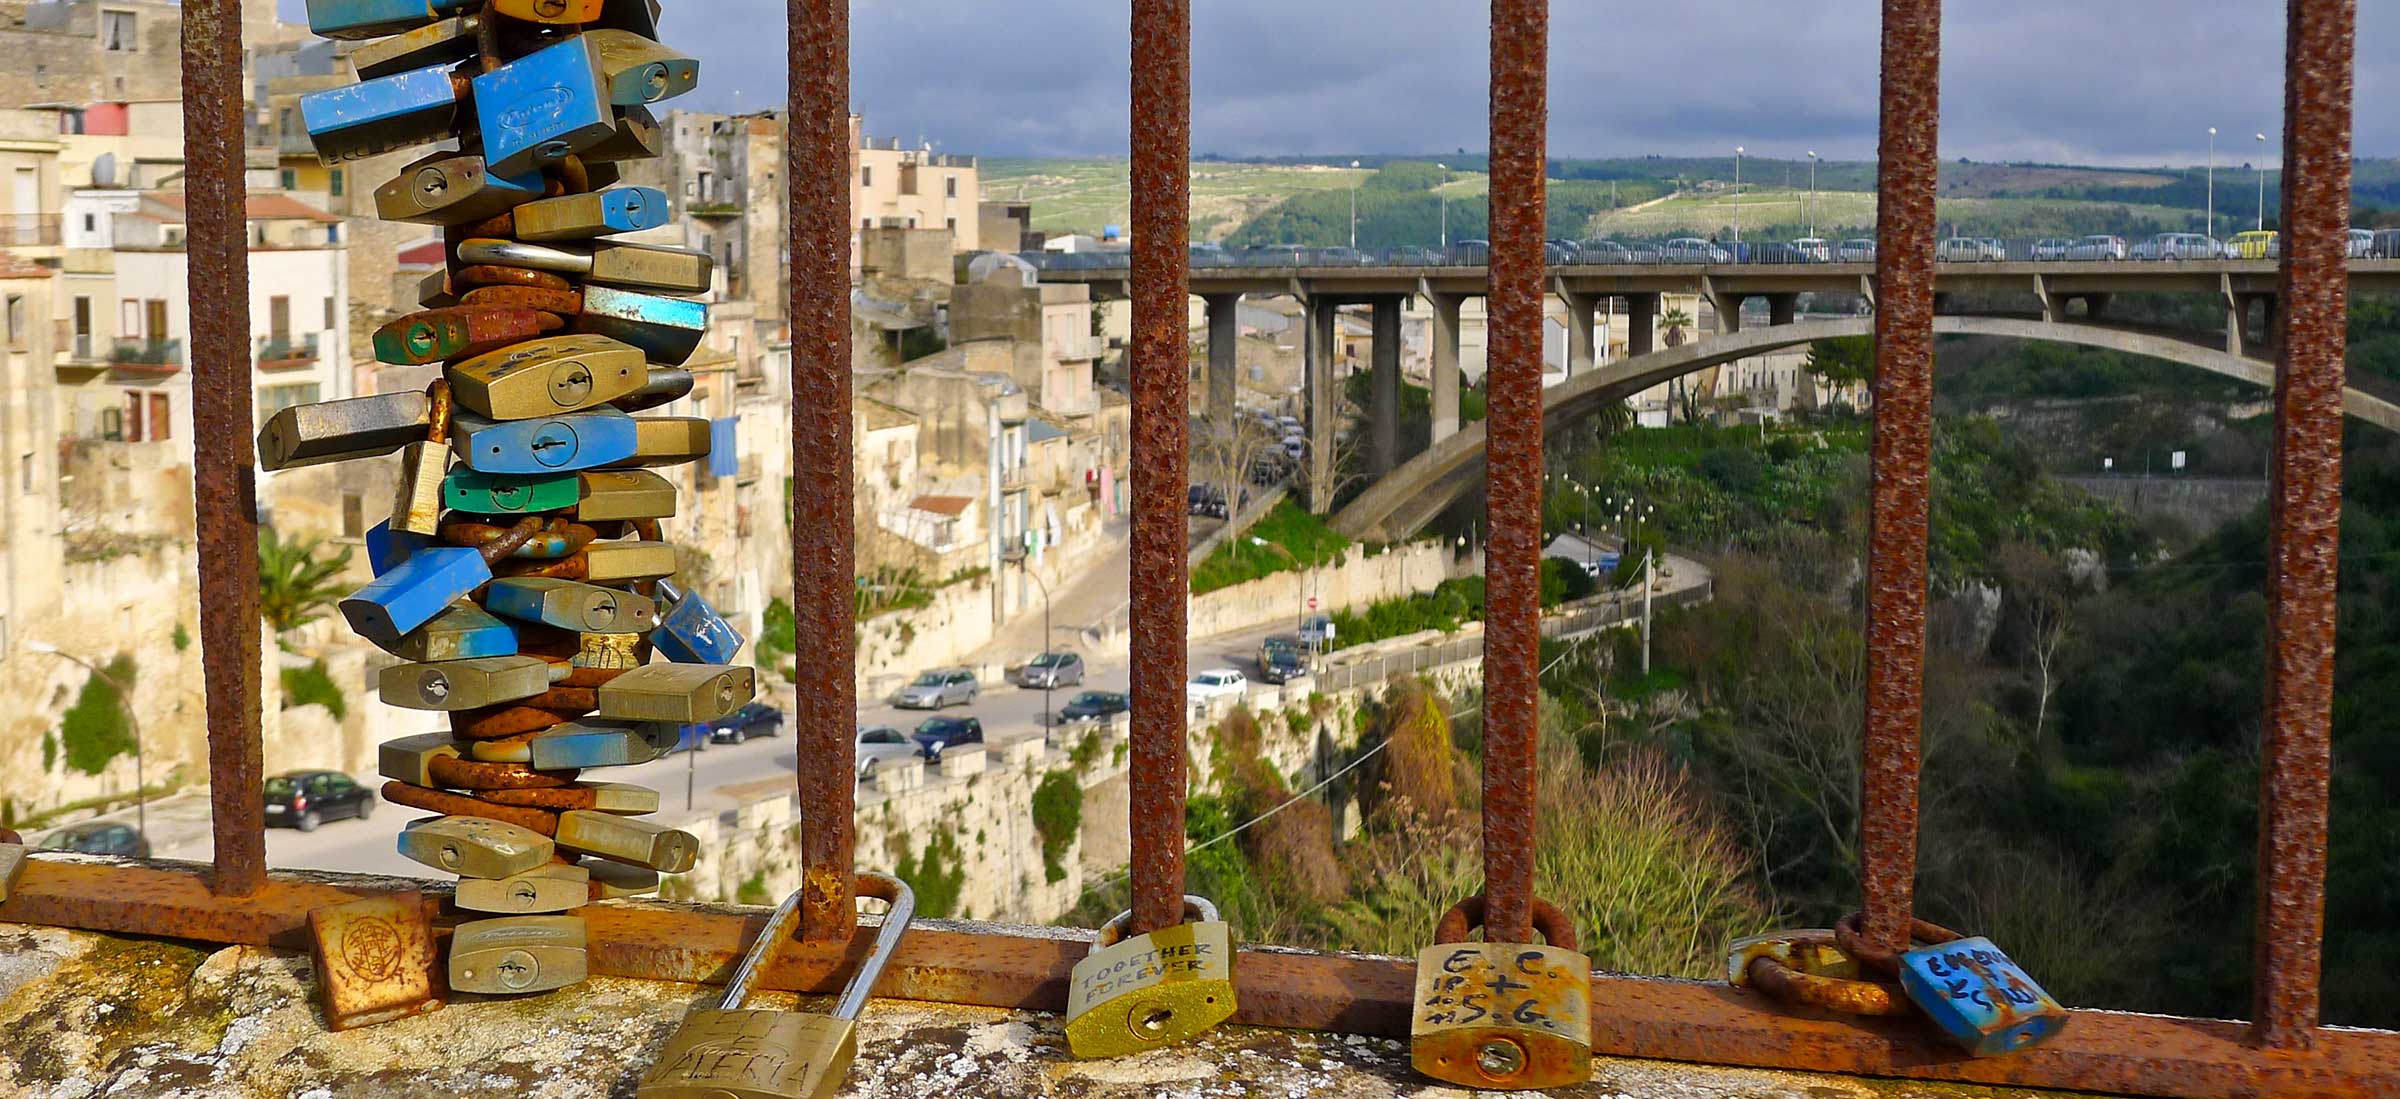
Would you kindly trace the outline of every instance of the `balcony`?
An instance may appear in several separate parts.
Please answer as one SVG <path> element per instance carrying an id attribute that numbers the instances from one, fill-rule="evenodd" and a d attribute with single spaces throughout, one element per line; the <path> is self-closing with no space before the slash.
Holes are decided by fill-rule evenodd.
<path id="1" fill-rule="evenodd" d="M 256 340 L 254 346 L 254 361 L 260 370 L 288 370 L 309 368 L 319 361 L 319 336 L 311 334 L 296 340 L 288 336 L 269 337 Z"/>
<path id="2" fill-rule="evenodd" d="M 183 341 L 179 339 L 120 339 L 114 341 L 107 355 L 107 362 L 113 371 L 130 374 L 171 375 L 181 370 L 187 363 Z"/>
<path id="3" fill-rule="evenodd" d="M 687 213 L 692 217 L 706 219 L 729 219 L 743 216 L 747 211 L 747 207 L 740 202 L 723 199 L 717 199 L 704 202 L 693 202 L 687 206 Z"/>
<path id="4" fill-rule="evenodd" d="M 62 215 L 54 213 L 41 214 L 0 214 L 0 246 L 28 247 L 33 246 L 56 246 L 62 243 Z"/>

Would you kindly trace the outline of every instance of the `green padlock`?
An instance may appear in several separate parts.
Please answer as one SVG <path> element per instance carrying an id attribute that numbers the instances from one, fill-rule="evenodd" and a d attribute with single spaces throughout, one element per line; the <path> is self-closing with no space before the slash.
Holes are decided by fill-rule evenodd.
<path id="1" fill-rule="evenodd" d="M 442 484 L 442 505 L 448 509 L 482 515 L 515 515 L 558 510 L 575 507 L 581 499 L 581 480 L 574 474 L 536 475 L 493 474 L 460 468 L 449 473 Z"/>

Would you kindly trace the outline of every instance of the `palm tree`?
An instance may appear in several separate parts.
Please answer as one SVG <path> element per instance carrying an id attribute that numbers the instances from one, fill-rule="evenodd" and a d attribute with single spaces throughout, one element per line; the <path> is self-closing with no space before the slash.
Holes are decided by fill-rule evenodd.
<path id="1" fill-rule="evenodd" d="M 259 542 L 260 614 L 278 634 L 322 618 L 323 609 L 334 604 L 345 592 L 345 586 L 335 581 L 349 566 L 353 552 L 348 546 L 332 557 L 319 558 L 322 541 L 317 539 L 285 541 L 272 527 L 260 527 Z"/>
<path id="2" fill-rule="evenodd" d="M 1660 317 L 1660 323 L 1664 330 L 1662 339 L 1665 345 L 1670 348 L 1681 346 L 1685 341 L 1685 330 L 1693 326 L 1693 321 L 1689 314 L 1679 308 L 1670 308 Z"/>

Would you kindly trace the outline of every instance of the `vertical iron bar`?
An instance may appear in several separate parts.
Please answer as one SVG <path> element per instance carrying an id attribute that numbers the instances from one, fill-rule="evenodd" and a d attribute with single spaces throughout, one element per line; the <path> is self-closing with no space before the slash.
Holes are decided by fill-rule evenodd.
<path id="1" fill-rule="evenodd" d="M 789 124 L 787 142 L 791 283 L 792 500 L 791 526 L 794 609 L 800 643 L 797 647 L 796 743 L 805 764 L 799 768 L 803 878 L 802 936 L 809 941 L 847 940 L 856 926 L 853 897 L 856 721 L 851 340 L 849 316 L 850 184 L 853 172 L 850 134 L 849 0 L 789 0 Z"/>
<path id="2" fill-rule="evenodd" d="M 241 24 L 240 0 L 193 0 L 183 6 L 181 51 L 186 168 L 188 281 L 195 453 L 195 494 L 209 767 L 215 867 L 210 889 L 219 895 L 250 896 L 265 884 L 261 724 L 261 621 L 259 616 L 256 470 L 247 448 L 253 432 L 246 213 Z"/>
<path id="3" fill-rule="evenodd" d="M 1533 942 L 1532 918 L 1538 718 L 1539 568 L 1543 446 L 1541 394 L 1546 162 L 1548 0 L 1492 0 L 1490 27 L 1490 241 L 1488 303 L 1488 378 L 1487 605 L 1484 664 L 1483 827 L 1487 942 Z"/>
<path id="4" fill-rule="evenodd" d="M 1935 217 L 1941 4 L 1939 0 L 1883 0 L 1882 21 L 1875 374 L 1874 378 L 1870 574 L 1861 839 L 1864 938 L 1882 950 L 1905 950 L 1909 940 L 1916 861 L 1929 508 Z"/>
<path id="5" fill-rule="evenodd" d="M 2274 456 L 2259 839 L 2259 899 L 2254 938 L 2254 1041 L 2276 1048 L 2308 1048 L 2318 1025 L 2336 621 L 2348 274 L 2355 11 L 2353 0 L 2293 0 L 2288 9 L 2284 164 L 2286 181 Z"/>
<path id="6" fill-rule="evenodd" d="M 1132 67 L 1131 197 L 1134 237 L 1131 261 L 1134 508 L 1131 563 L 1132 709 L 1130 776 L 1133 934 L 1141 934 L 1183 922 L 1187 632 L 1189 351 L 1187 342 L 1190 56 L 1190 0 L 1135 0 L 1131 9 Z"/>

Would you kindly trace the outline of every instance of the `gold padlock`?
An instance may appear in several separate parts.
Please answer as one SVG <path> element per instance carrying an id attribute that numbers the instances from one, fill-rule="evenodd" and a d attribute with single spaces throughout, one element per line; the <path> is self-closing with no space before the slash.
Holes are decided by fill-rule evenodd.
<path id="1" fill-rule="evenodd" d="M 436 535 L 441 511 L 442 485 L 452 458 L 447 442 L 453 399 L 451 388 L 446 381 L 437 380 L 428 388 L 429 422 L 425 441 L 408 443 L 403 450 L 390 529 L 429 536 Z"/>
<path id="2" fill-rule="evenodd" d="M 477 13 L 449 17 L 409 31 L 357 45 L 344 54 L 351 62 L 359 79 L 366 80 L 457 61 L 475 55 L 482 19 Z"/>
<path id="3" fill-rule="evenodd" d="M 490 994 L 525 994 L 563 988 L 583 981 L 588 974 L 587 933 L 583 919 L 575 916 L 537 915 L 480 920 L 459 924 L 453 931 L 449 952 L 448 977 L 452 990 Z"/>
<path id="4" fill-rule="evenodd" d="M 328 1029 L 340 1031 L 442 1009 L 445 993 L 440 985 L 433 931 L 420 893 L 383 894 L 309 911 L 313 963 Z"/>
<path id="5" fill-rule="evenodd" d="M 610 469 L 647 468 L 687 464 L 708 457 L 712 448 L 711 425 L 709 419 L 697 417 L 641 417 L 636 420 L 637 451 L 634 456 L 610 464 Z"/>
<path id="6" fill-rule="evenodd" d="M 602 405 L 641 386 L 648 378 L 648 365 L 641 350 L 607 336 L 584 334 L 547 337 L 479 355 L 447 369 L 457 403 L 478 415 L 495 420 L 519 420 L 578 411 Z"/>
<path id="7" fill-rule="evenodd" d="M 658 158 L 664 154 L 663 128 L 649 109 L 641 105 L 628 105 L 617 109 L 616 134 L 578 153 L 579 158 L 588 165 Z"/>
<path id="8" fill-rule="evenodd" d="M 555 841 L 558 848 L 671 874 L 688 872 L 696 862 L 698 840 L 692 834 L 635 818 L 594 811 L 573 810 L 560 813 Z"/>
<path id="9" fill-rule="evenodd" d="M 607 670 L 627 670 L 641 666 L 647 661 L 641 647 L 645 634 L 618 632 L 581 632 L 578 638 L 578 653 L 569 661 L 574 667 Z"/>
<path id="10" fill-rule="evenodd" d="M 562 912 L 581 907 L 588 902 L 590 873 L 585 867 L 552 863 L 503 879 L 461 879 L 453 899 L 457 907 L 468 911 L 511 914 L 542 914 Z"/>
<path id="11" fill-rule="evenodd" d="M 670 1038 L 637 1089 L 637 1099 L 826 1099 L 838 1090 L 856 1053 L 856 1023 L 914 915 L 914 896 L 907 885 L 888 875 L 862 872 L 856 876 L 856 894 L 889 901 L 872 950 L 845 988 L 832 1016 L 742 1009 L 759 970 L 791 934 L 803 893 L 793 892 L 776 910 L 727 985 L 720 1008 L 693 1010 Z"/>
<path id="12" fill-rule="evenodd" d="M 381 777 L 419 787 L 434 788 L 441 785 L 432 778 L 431 769 L 436 758 L 457 759 L 461 754 L 461 748 L 452 736 L 446 733 L 428 733 L 399 738 L 383 742 L 378 747 L 378 772 Z"/>
<path id="13" fill-rule="evenodd" d="M 589 900 L 598 901 L 655 893 L 659 890 L 660 874 L 651 869 L 603 860 L 588 864 L 589 880 Z"/>
<path id="14" fill-rule="evenodd" d="M 623 673 L 596 689 L 597 716 L 610 720 L 683 724 L 711 721 L 728 716 L 755 697 L 755 668 L 740 665 L 652 664 Z"/>
<path id="15" fill-rule="evenodd" d="M 1229 925 L 1219 920 L 1215 906 L 1205 898 L 1185 896 L 1186 923 L 1144 935 L 1120 938 L 1133 913 L 1124 912 L 1101 927 L 1091 953 L 1072 968 L 1065 1028 L 1071 1051 L 1079 1058 L 1115 1057 L 1150 1050 L 1197 1036 L 1231 1018 L 1237 1007 L 1233 978 L 1233 946 Z"/>
<path id="16" fill-rule="evenodd" d="M 620 520 L 669 518 L 677 513 L 677 495 L 675 487 L 662 476 L 648 470 L 609 471 L 594 470 L 581 473 L 581 496 L 576 512 L 578 520 L 588 523 Z"/>
<path id="17" fill-rule="evenodd" d="M 399 836 L 399 853 L 419 863 L 464 877 L 501 879 L 525 872 L 550 861 L 556 849 L 553 841 L 526 827 L 486 818 L 451 816 L 411 823 Z"/>
<path id="18" fill-rule="evenodd" d="M 653 40 L 625 30 L 596 29 L 583 32 L 599 58 L 612 103 L 623 105 L 642 105 L 675 97 L 691 90 L 697 83 L 699 63 Z"/>
<path id="19" fill-rule="evenodd" d="M 550 688 L 551 664 L 537 657 L 505 656 L 427 664 L 402 664 L 385 667 L 379 674 L 379 696 L 385 704 L 405 709 L 444 712 L 478 709 L 540 695 Z"/>
<path id="20" fill-rule="evenodd" d="M 11 843 L 0 843 L 0 903 L 6 903 L 27 861 L 28 848 L 21 844 Z"/>
<path id="21" fill-rule="evenodd" d="M 1551 946 L 1465 941 L 1473 926 L 1481 924 L 1484 902 L 1480 894 L 1448 910 L 1436 931 L 1437 944 L 1419 952 L 1412 1011 L 1411 1048 L 1413 1066 L 1426 1076 L 1465 1087 L 1500 1090 L 1525 1090 L 1581 1083 L 1590 1079 L 1590 962 L 1577 950 L 1572 920 L 1547 902 L 1534 901 L 1534 924 Z"/>

